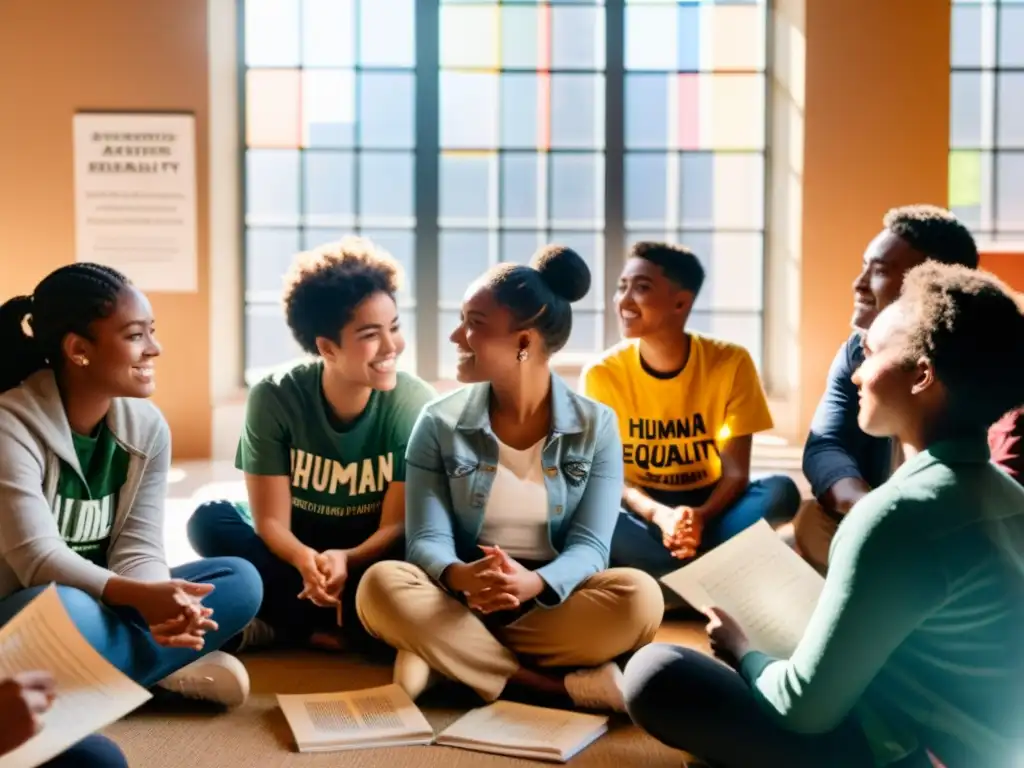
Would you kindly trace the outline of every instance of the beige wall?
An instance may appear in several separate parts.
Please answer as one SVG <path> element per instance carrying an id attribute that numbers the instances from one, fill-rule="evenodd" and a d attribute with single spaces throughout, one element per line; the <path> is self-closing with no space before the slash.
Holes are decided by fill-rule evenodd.
<path id="1" fill-rule="evenodd" d="M 209 23 L 207 0 L 5 0 L 0 5 L 0 283 L 3 295 L 29 290 L 47 271 L 73 257 L 71 117 L 78 108 L 193 110 L 196 114 L 199 178 L 200 291 L 194 295 L 153 295 L 165 351 L 157 400 L 172 424 L 177 458 L 209 456 L 215 404 L 234 414 L 220 420 L 218 445 L 231 446 L 237 433 L 240 330 L 238 326 L 237 157 L 233 0 L 209 0 Z M 821 391 L 829 362 L 848 329 L 850 290 L 865 245 L 880 227 L 881 214 L 892 205 L 946 200 L 949 88 L 949 6 L 947 0 L 776 0 L 774 18 L 771 155 L 772 180 L 767 311 L 767 374 L 780 431 L 801 439 Z M 214 236 L 216 260 L 210 264 L 210 233 Z M 211 350 L 224 359 L 211 366 Z"/>
<path id="2" fill-rule="evenodd" d="M 196 114 L 198 182 L 199 292 L 194 294 L 150 294 L 165 352 L 159 364 L 159 390 L 155 399 L 172 425 L 176 458 L 202 457 L 209 454 L 211 422 L 209 324 L 207 180 L 208 134 L 207 0 L 4 0 L 0 5 L 0 289 L 0 296 L 29 292 L 48 271 L 74 258 L 72 115 L 80 109 L 157 109 L 191 111 Z"/>

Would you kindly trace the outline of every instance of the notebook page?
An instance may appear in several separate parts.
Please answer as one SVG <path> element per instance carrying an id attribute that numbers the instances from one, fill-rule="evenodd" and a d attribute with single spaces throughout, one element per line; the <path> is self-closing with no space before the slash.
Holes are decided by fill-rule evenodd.
<path id="1" fill-rule="evenodd" d="M 592 739 L 595 732 L 602 734 L 607 727 L 608 717 L 527 705 L 514 702 L 500 701 L 471 711 L 447 728 L 438 738 L 438 743 L 484 744 L 564 754 L 576 751 L 580 744 Z"/>
<path id="2" fill-rule="evenodd" d="M 429 743 L 433 737 L 433 730 L 422 714 L 402 688 L 394 684 L 377 688 L 355 691 L 301 695 L 277 695 L 278 702 L 292 730 L 300 750 L 306 747 L 355 745 L 383 741 L 405 742 L 411 738 L 416 743 Z"/>
<path id="3" fill-rule="evenodd" d="M 820 596 L 824 580 L 813 568 L 783 542 L 767 522 L 761 521 L 686 566 L 663 577 L 661 581 L 695 607 L 714 606 L 722 608 L 736 619 L 748 635 L 753 648 L 780 658 L 788 658 L 801 638 Z"/>
<path id="4" fill-rule="evenodd" d="M 0 768 L 33 768 L 63 752 L 75 743 L 124 716 L 151 698 L 151 694 L 124 675 L 101 656 L 83 637 L 64 608 L 55 586 L 45 590 L 0 630 L 0 679 L 6 679 L 19 672 L 41 670 L 51 672 L 56 682 L 56 697 L 52 707 L 43 717 L 43 728 L 25 744 L 0 758 Z"/>

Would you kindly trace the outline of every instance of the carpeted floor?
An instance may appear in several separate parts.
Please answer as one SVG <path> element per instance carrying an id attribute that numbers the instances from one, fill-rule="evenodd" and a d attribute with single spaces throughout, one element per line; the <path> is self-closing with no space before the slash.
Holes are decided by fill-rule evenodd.
<path id="1" fill-rule="evenodd" d="M 442 747 L 406 747 L 317 754 L 298 754 L 287 724 L 276 703 L 275 693 L 307 693 L 362 689 L 390 683 L 390 667 L 372 666 L 343 657 L 310 652 L 243 655 L 253 683 L 253 694 L 244 706 L 226 713 L 192 704 L 186 707 L 164 703 L 147 705 L 105 731 L 123 747 L 133 767 L 148 768 L 235 768 L 344 765 L 349 768 L 480 768 L 543 765 L 535 762 Z M 623 718 L 616 718 L 610 732 L 572 760 L 572 765 L 590 768 L 622 768 L 633 765 L 648 768 L 680 768 L 685 756 L 656 742 Z M 676 624 L 665 626 L 658 640 L 706 648 L 702 629 L 698 625 Z M 431 704 L 428 694 L 420 709 L 438 732 L 466 710 L 446 703 Z"/>

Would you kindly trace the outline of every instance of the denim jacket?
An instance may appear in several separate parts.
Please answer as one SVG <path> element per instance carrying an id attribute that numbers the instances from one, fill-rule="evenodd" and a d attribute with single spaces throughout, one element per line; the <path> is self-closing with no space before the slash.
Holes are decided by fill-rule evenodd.
<path id="1" fill-rule="evenodd" d="M 407 559 L 438 581 L 448 566 L 481 558 L 477 543 L 494 477 L 500 448 L 489 422 L 490 384 L 474 384 L 442 397 L 425 406 L 413 430 L 407 450 L 406 503 Z M 622 448 L 616 417 L 610 408 L 571 391 L 558 376 L 552 375 L 552 425 L 542 456 L 548 499 L 549 539 L 558 557 L 536 570 L 547 586 L 537 603 L 548 608 L 563 602 L 582 581 L 608 567 L 610 542 L 618 517 L 623 481 Z"/>

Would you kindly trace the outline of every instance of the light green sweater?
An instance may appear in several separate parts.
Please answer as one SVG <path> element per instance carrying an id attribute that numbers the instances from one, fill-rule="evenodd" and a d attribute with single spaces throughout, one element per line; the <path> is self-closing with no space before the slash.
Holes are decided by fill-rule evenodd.
<path id="1" fill-rule="evenodd" d="M 800 644 L 788 660 L 776 660 L 754 650 L 743 657 L 740 670 L 764 707 L 794 732 L 819 733 L 831 730 L 852 712 L 860 722 L 874 749 L 877 765 L 887 765 L 919 747 L 928 747 L 950 768 L 1010 768 L 1024 753 L 1024 489 L 991 463 L 984 435 L 975 439 L 943 442 L 908 460 L 890 479 L 856 505 L 841 525 L 831 547 L 828 574 L 821 598 Z"/>

